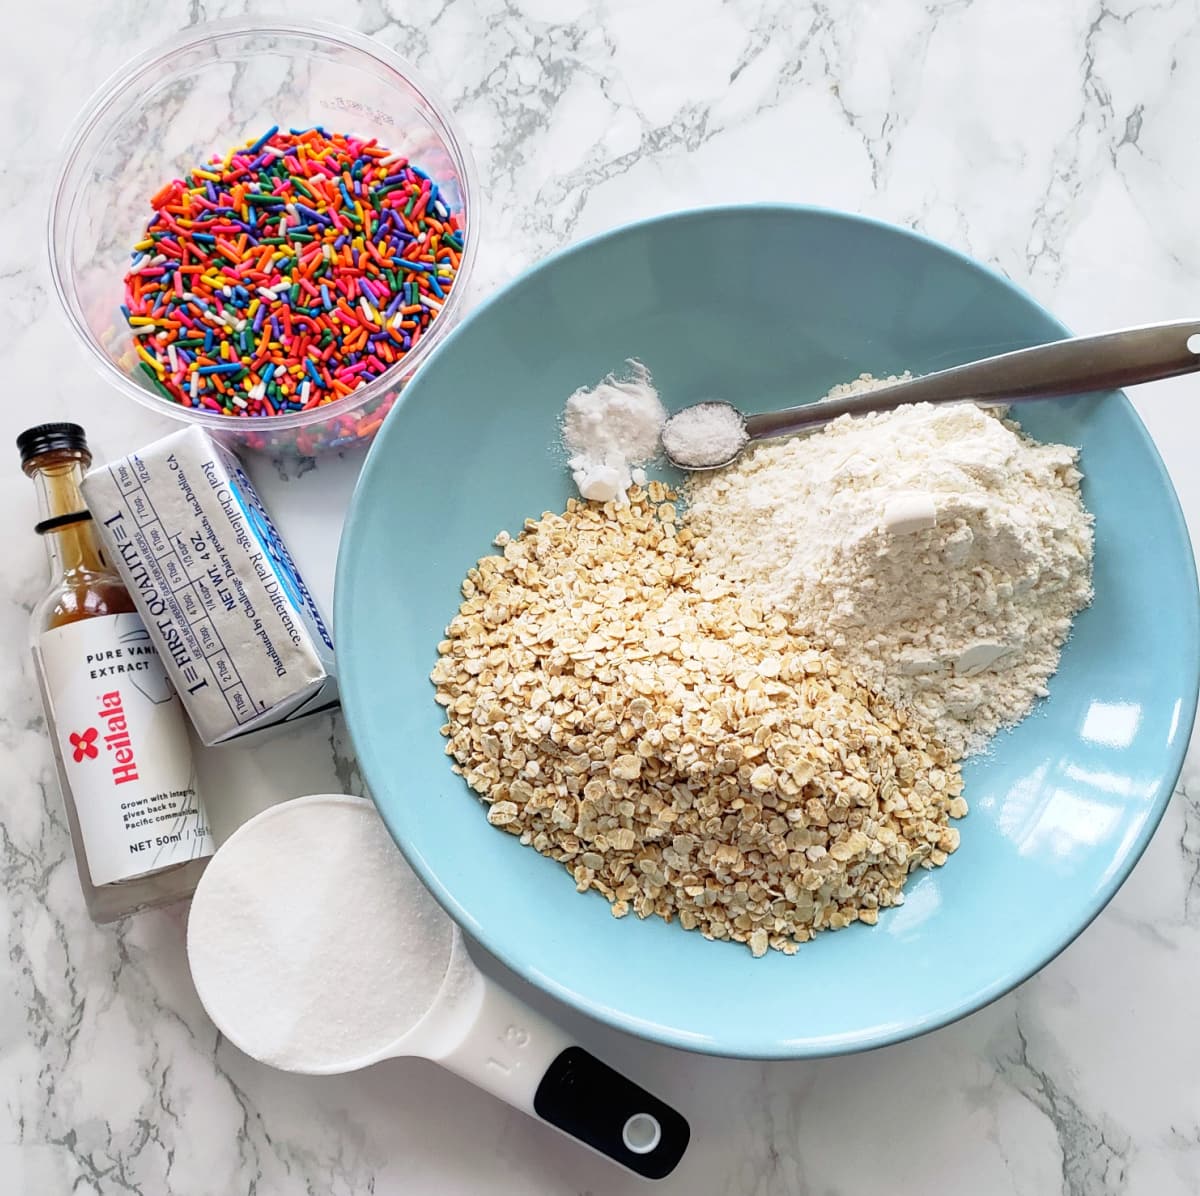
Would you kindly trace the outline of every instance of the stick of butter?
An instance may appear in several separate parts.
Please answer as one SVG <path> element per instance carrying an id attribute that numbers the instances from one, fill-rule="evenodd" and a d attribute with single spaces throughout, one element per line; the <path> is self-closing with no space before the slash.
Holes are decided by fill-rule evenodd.
<path id="1" fill-rule="evenodd" d="M 202 741 L 209 746 L 337 704 L 332 638 L 312 596 L 237 458 L 198 427 L 166 436 L 141 451 L 89 472 L 83 483 L 84 496 L 111 558 L 119 569 Z"/>

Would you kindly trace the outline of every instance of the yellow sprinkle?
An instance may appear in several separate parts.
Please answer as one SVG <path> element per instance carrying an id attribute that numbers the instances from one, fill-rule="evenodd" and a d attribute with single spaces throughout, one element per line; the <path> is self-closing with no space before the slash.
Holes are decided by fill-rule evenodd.
<path id="1" fill-rule="evenodd" d="M 154 318 L 141 316 L 130 316 L 128 323 L 134 326 L 147 326 L 155 324 Z"/>
<path id="2" fill-rule="evenodd" d="M 160 379 L 164 376 L 164 370 L 162 365 L 158 360 L 139 345 L 136 350 L 139 357 L 154 369 Z"/>
<path id="3" fill-rule="evenodd" d="M 207 180 L 216 181 L 220 181 L 221 176 L 214 172 L 197 168 L 192 172 L 196 176 Z"/>

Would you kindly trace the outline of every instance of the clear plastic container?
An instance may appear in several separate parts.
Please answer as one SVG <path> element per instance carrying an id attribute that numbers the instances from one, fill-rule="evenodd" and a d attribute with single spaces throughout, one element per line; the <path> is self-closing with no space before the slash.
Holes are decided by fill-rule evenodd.
<path id="1" fill-rule="evenodd" d="M 242 447 L 309 454 L 370 439 L 411 375 L 457 321 L 464 306 L 477 246 L 476 179 L 470 155 L 446 112 L 404 62 L 374 41 L 338 27 L 282 20 L 227 20 L 197 27 L 125 65 L 92 96 L 72 135 L 51 201 L 49 224 L 50 265 L 55 284 L 72 326 L 101 375 L 128 397 L 162 414 L 201 425 Z M 153 214 L 149 199 L 161 186 L 211 157 L 277 126 L 285 128 L 318 126 L 366 138 L 374 137 L 433 176 L 445 201 L 464 221 L 464 246 L 460 266 L 444 307 L 416 346 L 387 372 L 342 398 L 319 408 L 269 417 L 239 418 L 176 404 L 149 388 L 137 366 L 130 331 L 119 308 L 131 252 Z"/>

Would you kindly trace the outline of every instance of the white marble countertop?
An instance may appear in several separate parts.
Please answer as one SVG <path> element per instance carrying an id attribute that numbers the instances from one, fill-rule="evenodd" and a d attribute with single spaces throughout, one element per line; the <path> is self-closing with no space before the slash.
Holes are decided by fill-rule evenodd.
<path id="1" fill-rule="evenodd" d="M 336 15 L 414 60 L 452 103 L 477 154 L 490 207 L 479 275 L 491 287 L 559 245 L 639 216 L 734 198 L 803 201 L 860 211 L 921 229 L 1001 269 L 1081 332 L 1190 314 L 1200 285 L 1200 166 L 1193 118 L 1200 109 L 1200 27 L 1194 1 L 871 0 L 345 0 Z M 0 704 L 0 926 L 8 951 L 0 985 L 0 1191 L 45 1196 L 62 1193 L 215 1194 L 630 1194 L 650 1189 L 429 1064 L 401 1060 L 336 1080 L 289 1077 L 253 1064 L 219 1037 L 199 1006 L 187 972 L 179 910 L 96 929 L 83 911 L 25 646 L 29 605 L 44 583 L 31 494 L 10 444 L 17 430 L 44 419 L 80 419 L 102 458 L 143 444 L 160 426 L 104 390 L 71 340 L 50 285 L 42 243 L 48 194 L 61 138 L 89 92 L 127 57 L 193 21 L 241 12 L 240 0 L 131 0 L 119 5 L 52 0 L 8 12 L 10 54 L 0 80 L 8 143 L 0 179 L 0 354 L 8 393 L 2 408 L 4 549 L 12 569 L 0 583 L 0 620 L 10 652 Z M 860 1057 L 769 1065 L 688 1056 L 625 1037 L 555 1008 L 581 1041 L 687 1112 L 694 1145 L 663 1193 L 742 1195 L 973 1192 L 978 1196 L 1117 1193 L 1175 1196 L 1200 1191 L 1200 1034 L 1193 1029 L 1200 981 L 1200 805 L 1200 757 L 1194 754 L 1159 832 L 1128 883 L 1095 925 L 1039 976 L 981 1013 L 927 1038 Z M 297 793 L 361 788 L 341 719 L 325 717 L 260 747 L 207 756 L 204 767 L 219 833 L 258 807 Z M 298 477 L 267 462 L 255 467 L 305 569 L 328 599 L 337 531 L 358 462 L 340 458 Z M 1193 528 L 1200 528 L 1196 382 L 1180 380 L 1133 396 L 1167 460 Z M 329 5 L 287 4 L 290 13 L 335 16 Z"/>

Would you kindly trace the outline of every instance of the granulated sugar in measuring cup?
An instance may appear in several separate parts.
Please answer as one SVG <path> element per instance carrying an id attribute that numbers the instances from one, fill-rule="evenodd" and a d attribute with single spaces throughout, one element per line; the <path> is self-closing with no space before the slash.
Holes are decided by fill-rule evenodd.
<path id="1" fill-rule="evenodd" d="M 341 794 L 298 798 L 263 811 L 233 834 L 212 859 L 195 892 L 188 927 L 188 953 L 195 985 L 206 1010 L 223 1034 L 250 1057 L 284 1070 L 312 1074 L 342 1073 L 405 1054 L 427 1057 L 646 1178 L 665 1178 L 678 1164 L 689 1142 L 689 1125 L 680 1114 L 577 1046 L 556 1026 L 477 971 L 458 931 L 406 864 L 370 801 Z"/>

